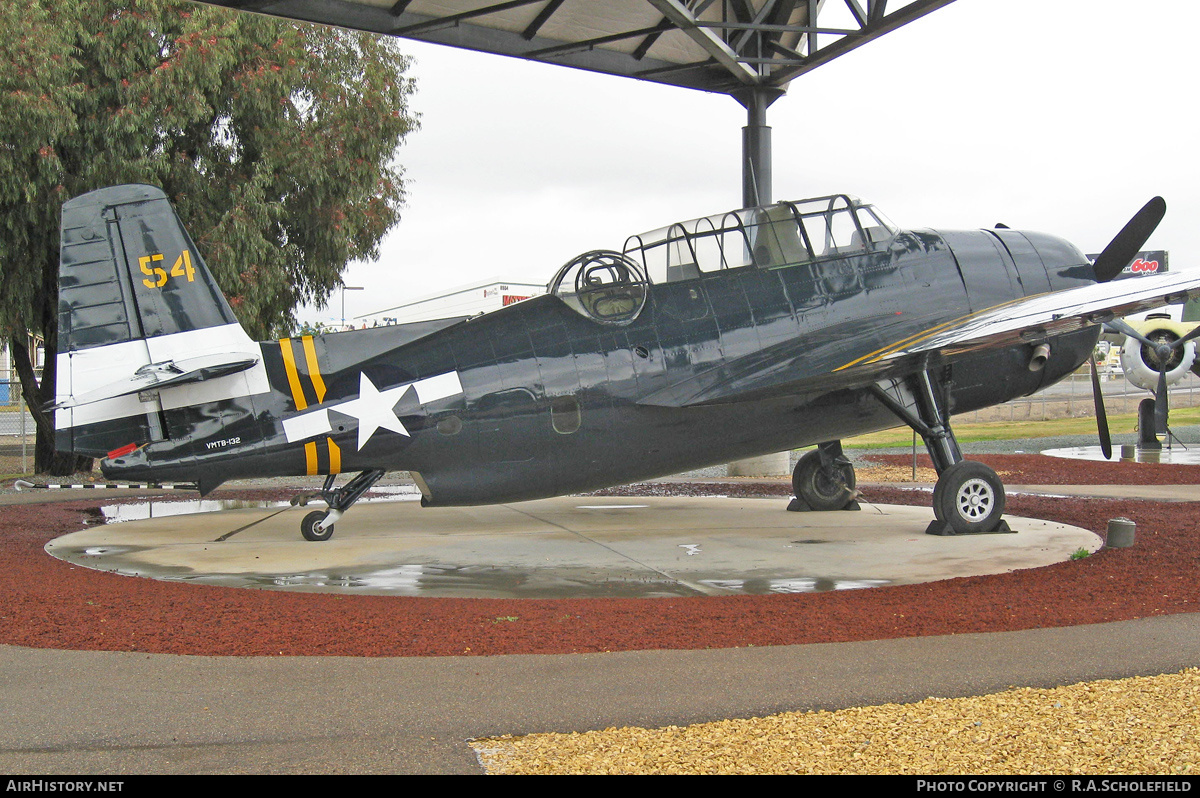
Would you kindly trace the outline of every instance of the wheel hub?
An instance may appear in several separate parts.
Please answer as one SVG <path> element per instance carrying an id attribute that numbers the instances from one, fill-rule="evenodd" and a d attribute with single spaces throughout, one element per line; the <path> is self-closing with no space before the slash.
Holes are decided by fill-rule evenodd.
<path id="1" fill-rule="evenodd" d="M 994 499 L 991 488 L 985 480 L 975 478 L 967 481 L 960 488 L 956 497 L 956 506 L 963 517 L 971 521 L 977 521 L 986 517 L 991 509 Z"/>

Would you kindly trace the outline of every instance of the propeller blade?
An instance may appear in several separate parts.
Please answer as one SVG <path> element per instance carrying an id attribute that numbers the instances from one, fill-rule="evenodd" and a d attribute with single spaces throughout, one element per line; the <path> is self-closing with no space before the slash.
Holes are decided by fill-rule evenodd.
<path id="1" fill-rule="evenodd" d="M 1106 460 L 1111 459 L 1112 455 L 1112 445 L 1098 372 L 1097 364 L 1093 353 L 1089 360 L 1091 367 L 1091 373 L 1093 393 L 1098 432 L 1102 452 Z"/>
<path id="2" fill-rule="evenodd" d="M 1160 197 L 1155 197 L 1138 211 L 1096 259 L 1094 263 L 1094 270 L 1097 282 L 1106 282 L 1117 276 L 1122 270 L 1137 254 L 1165 215 L 1166 207 L 1165 201 Z"/>
<path id="3" fill-rule="evenodd" d="M 1187 342 L 1199 336 L 1200 336 L 1200 325 L 1197 325 L 1195 328 L 1185 335 L 1172 343 L 1172 348 L 1180 348 Z"/>
<path id="4" fill-rule="evenodd" d="M 1114 332 L 1125 335 L 1153 349 L 1157 348 L 1157 344 L 1146 337 L 1121 319 L 1114 319 L 1104 324 L 1104 329 Z"/>
<path id="5" fill-rule="evenodd" d="M 1164 367 L 1159 373 L 1160 375 L 1157 392 L 1155 398 L 1155 414 L 1156 432 L 1163 433 L 1167 432 L 1168 408 L 1168 397 L 1167 372 Z"/>

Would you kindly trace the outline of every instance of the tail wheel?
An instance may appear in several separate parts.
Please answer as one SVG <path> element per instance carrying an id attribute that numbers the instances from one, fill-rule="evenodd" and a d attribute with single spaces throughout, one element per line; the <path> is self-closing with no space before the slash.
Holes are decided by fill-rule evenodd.
<path id="1" fill-rule="evenodd" d="M 316 526 L 328 516 L 327 511 L 314 511 L 307 514 L 301 522 L 301 531 L 303 536 L 306 540 L 316 542 L 327 541 L 333 536 L 334 530 L 334 525 L 330 525 L 322 530 Z"/>
<path id="2" fill-rule="evenodd" d="M 793 488 L 796 496 L 804 500 L 815 511 L 832 511 L 844 509 L 856 496 L 856 478 L 853 466 L 849 462 L 835 463 L 827 467 L 822 466 L 821 458 L 818 451 L 810 451 L 801 457 L 793 472 Z"/>
<path id="3" fill-rule="evenodd" d="M 935 490 L 935 516 L 949 525 L 955 534 L 975 534 L 993 531 L 999 523 L 1005 507 L 1005 495 L 1003 485 L 997 474 L 989 467 L 979 462 L 964 460 L 944 471 Z"/>

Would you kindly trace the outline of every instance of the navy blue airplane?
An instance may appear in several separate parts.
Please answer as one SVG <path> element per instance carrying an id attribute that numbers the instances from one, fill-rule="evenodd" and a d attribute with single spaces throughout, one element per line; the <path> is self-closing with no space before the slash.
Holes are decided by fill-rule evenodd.
<path id="1" fill-rule="evenodd" d="M 873 207 L 845 194 L 743 209 L 672 225 L 628 239 L 621 251 L 587 251 L 558 270 L 544 295 L 483 315 L 255 343 L 245 333 L 163 192 L 140 184 L 100 189 L 65 202 L 62 215 L 56 442 L 58 449 L 99 458 L 108 479 L 193 481 L 204 495 L 229 478 L 327 474 L 320 496 L 329 508 L 308 513 L 301 529 L 306 540 L 327 540 L 345 511 L 388 470 L 410 471 L 428 506 L 500 503 L 580 492 L 815 444 L 794 471 L 795 507 L 840 510 L 855 501 L 855 476 L 839 445 L 843 438 L 907 424 L 922 436 L 938 473 L 930 533 L 959 534 L 1003 530 L 1004 485 L 989 467 L 963 458 L 950 425 L 951 415 L 994 405 L 1047 387 L 1087 363 L 1105 321 L 1200 294 L 1200 277 L 1178 273 L 1109 283 L 1137 252 L 1166 212 L 1160 197 L 1147 204 L 1092 264 L 1077 248 L 1058 237 L 1003 228 L 960 232 L 898 229 Z M 337 488 L 337 474 L 358 472 Z"/>

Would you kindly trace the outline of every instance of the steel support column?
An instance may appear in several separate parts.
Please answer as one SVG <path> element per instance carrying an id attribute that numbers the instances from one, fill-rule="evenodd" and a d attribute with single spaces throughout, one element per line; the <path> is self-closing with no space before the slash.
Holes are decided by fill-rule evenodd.
<path id="1" fill-rule="evenodd" d="M 766 109 L 785 92 L 781 89 L 770 87 L 757 87 L 734 93 L 734 97 L 747 109 L 747 124 L 743 129 L 742 143 L 743 207 L 749 207 L 768 204 L 773 201 L 772 180 L 771 128 L 766 124 Z"/>

